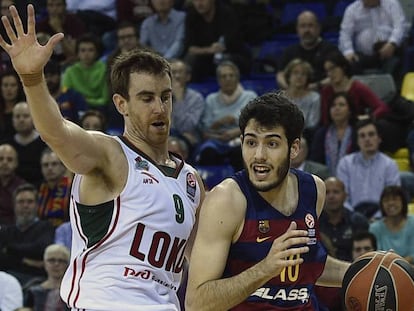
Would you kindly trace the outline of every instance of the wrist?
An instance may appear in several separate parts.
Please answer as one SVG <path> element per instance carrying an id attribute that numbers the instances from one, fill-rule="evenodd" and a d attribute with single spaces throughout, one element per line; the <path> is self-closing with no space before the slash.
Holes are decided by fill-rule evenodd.
<path id="1" fill-rule="evenodd" d="M 43 73 L 44 72 L 36 72 L 38 73 L 24 74 L 19 74 L 20 79 L 23 85 L 26 87 L 34 86 L 39 84 L 44 80 Z"/>

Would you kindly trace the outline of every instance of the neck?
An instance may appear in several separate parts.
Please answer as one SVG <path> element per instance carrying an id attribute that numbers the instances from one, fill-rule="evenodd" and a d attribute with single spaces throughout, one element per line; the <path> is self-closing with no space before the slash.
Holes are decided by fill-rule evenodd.
<path id="1" fill-rule="evenodd" d="M 214 19 L 215 13 L 215 7 L 212 8 L 212 9 L 203 15 L 204 20 L 208 22 L 210 22 Z"/>
<path id="2" fill-rule="evenodd" d="M 296 176 L 293 177 L 289 172 L 282 182 L 275 188 L 269 191 L 265 192 L 258 192 L 262 197 L 278 211 L 287 216 L 292 215 L 296 209 L 297 205 L 297 192 L 296 194 L 297 185 Z"/>
<path id="3" fill-rule="evenodd" d="M 157 145 L 147 142 L 143 140 L 131 137 L 125 128 L 124 137 L 126 137 L 130 143 L 131 143 L 137 148 L 143 152 L 158 165 L 165 165 L 169 166 L 169 161 L 170 159 L 166 142 L 161 143 Z"/>
<path id="4" fill-rule="evenodd" d="M 287 91 L 286 89 L 288 95 L 293 98 L 298 98 L 302 97 L 306 94 L 307 90 L 301 88 L 301 89 L 294 87 L 288 87 Z"/>
<path id="5" fill-rule="evenodd" d="M 301 41 L 301 44 L 304 49 L 309 50 L 313 49 L 314 48 L 318 45 L 321 40 L 321 37 L 318 37 L 317 39 L 311 42 L 307 43 L 308 42 Z"/>
<path id="6" fill-rule="evenodd" d="M 350 79 L 348 77 L 344 76 L 344 78 L 338 82 L 337 83 L 333 83 L 332 85 L 335 91 L 348 91 L 348 89 L 350 85 Z"/>
<path id="7" fill-rule="evenodd" d="M 37 132 L 33 130 L 31 132 L 23 133 L 25 132 L 17 133 L 15 135 L 15 141 L 22 145 L 26 145 L 34 141 L 39 136 Z"/>
<path id="8" fill-rule="evenodd" d="M 331 224 L 336 225 L 342 220 L 343 214 L 343 210 L 341 209 L 337 209 L 335 210 L 326 210 L 327 216 L 328 214 L 329 221 Z"/>
<path id="9" fill-rule="evenodd" d="M 0 176 L 0 184 L 4 187 L 9 184 L 10 180 L 12 179 L 14 175 L 10 174 L 12 175 L 6 175 Z"/>
<path id="10" fill-rule="evenodd" d="M 166 22 L 168 19 L 170 11 L 161 11 L 163 12 L 158 12 L 158 16 L 159 18 L 162 22 Z"/>
<path id="11" fill-rule="evenodd" d="M 44 288 L 51 289 L 56 289 L 60 288 L 61 280 L 62 282 L 62 277 L 54 277 L 50 276 L 47 280 L 42 283 L 42 285 Z"/>

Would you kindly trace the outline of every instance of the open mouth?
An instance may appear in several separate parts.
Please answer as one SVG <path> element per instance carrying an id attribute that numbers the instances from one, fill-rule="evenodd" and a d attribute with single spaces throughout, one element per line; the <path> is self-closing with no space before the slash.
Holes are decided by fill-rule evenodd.
<path id="1" fill-rule="evenodd" d="M 268 175 L 270 171 L 270 170 L 267 166 L 259 165 L 253 165 L 253 170 L 256 176 L 257 175 L 259 177 L 264 177 Z"/>

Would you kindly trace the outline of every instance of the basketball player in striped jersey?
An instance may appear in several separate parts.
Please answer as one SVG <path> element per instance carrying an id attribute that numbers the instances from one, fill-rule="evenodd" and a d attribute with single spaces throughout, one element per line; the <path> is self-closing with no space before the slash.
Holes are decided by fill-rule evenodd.
<path id="1" fill-rule="evenodd" d="M 200 221 L 191 257 L 186 303 L 187 310 L 319 310 L 319 305 L 314 293 L 314 284 L 340 287 L 345 272 L 350 264 L 329 257 L 320 239 L 318 219 L 324 205 L 325 193 L 324 181 L 317 177 L 290 167 L 290 161 L 298 154 L 304 121 L 301 111 L 287 97 L 279 93 L 268 93 L 256 98 L 242 109 L 239 121 L 242 144 L 242 152 L 245 169 L 225 180 L 213 189 L 206 198 L 200 213 Z"/>
<path id="2" fill-rule="evenodd" d="M 169 153 L 167 149 L 172 103 L 171 74 L 168 62 L 152 52 L 132 51 L 122 55 L 112 64 L 111 83 L 114 92 L 113 101 L 118 111 L 123 115 L 125 126 L 123 136 L 113 137 L 96 131 L 87 131 L 63 118 L 55 101 L 49 93 L 43 74 L 43 70 L 56 45 L 63 37 L 63 33 L 55 34 L 43 47 L 37 42 L 35 30 L 35 17 L 33 5 L 28 5 L 27 33 L 15 7 L 10 8 L 15 30 L 4 16 L 1 18 L 11 43 L 0 39 L 0 45 L 10 55 L 13 66 L 21 78 L 35 124 L 42 137 L 71 171 L 75 172 L 72 190 L 70 214 L 73 237 L 70 263 L 61 285 L 61 296 L 72 310 L 180 310 L 176 292 L 180 283 L 186 245 L 189 240 L 196 218 L 198 207 L 204 196 L 202 184 L 195 170 L 184 162 L 179 156 Z"/>

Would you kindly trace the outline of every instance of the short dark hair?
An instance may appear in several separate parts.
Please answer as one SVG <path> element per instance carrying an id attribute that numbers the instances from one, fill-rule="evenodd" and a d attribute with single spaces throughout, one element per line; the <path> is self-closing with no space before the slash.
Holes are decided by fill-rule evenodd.
<path id="1" fill-rule="evenodd" d="M 85 112 L 80 119 L 79 123 L 83 128 L 83 123 L 86 118 L 90 116 L 94 116 L 101 120 L 102 127 L 101 131 L 105 132 L 106 128 L 106 120 L 105 116 L 101 111 L 94 109 L 90 109 L 86 111 Z"/>
<path id="2" fill-rule="evenodd" d="M 370 231 L 362 230 L 354 233 L 352 237 L 352 243 L 363 240 L 368 239 L 370 240 L 374 250 L 378 249 L 377 248 L 377 243 L 376 236 L 372 233 Z"/>
<path id="3" fill-rule="evenodd" d="M 28 191 L 34 193 L 34 194 L 37 199 L 38 193 L 38 191 L 36 187 L 32 184 L 28 183 L 25 183 L 20 185 L 14 190 L 13 195 L 14 202 L 18 194 L 22 193 L 20 192 L 24 192 Z"/>
<path id="4" fill-rule="evenodd" d="M 379 130 L 378 124 L 377 123 L 374 119 L 370 118 L 365 118 L 367 119 L 362 119 L 358 120 L 355 126 L 355 132 L 358 136 L 358 133 L 360 129 L 369 125 L 373 125 L 374 126 L 376 130 L 378 135 L 381 136 Z"/>
<path id="5" fill-rule="evenodd" d="M 86 33 L 79 37 L 76 41 L 76 51 L 77 55 L 79 52 L 79 48 L 82 43 L 92 43 L 95 47 L 97 53 L 96 58 L 97 60 L 102 55 L 103 49 L 103 45 L 101 40 L 97 35 L 90 33 Z"/>
<path id="6" fill-rule="evenodd" d="M 334 94 L 328 103 L 328 111 L 332 107 L 334 102 L 337 98 L 341 97 L 345 98 L 345 99 L 348 104 L 348 105 L 350 112 L 350 116 L 349 123 L 353 125 L 356 121 L 356 115 L 354 103 L 352 96 L 349 93 L 340 91 L 342 92 L 340 92 L 334 93 Z M 329 112 L 328 114 L 328 118 L 329 122 L 332 122 L 332 120 Z"/>
<path id="7" fill-rule="evenodd" d="M 129 100 L 129 96 L 128 92 L 130 84 L 130 73 L 147 73 L 153 75 L 160 75 L 167 74 L 171 79 L 171 70 L 168 61 L 158 54 L 149 50 L 137 49 L 133 49 L 133 50 L 123 53 L 116 57 L 112 66 L 111 67 L 111 72 L 110 76 L 113 93 L 118 93 L 126 99 Z"/>
<path id="8" fill-rule="evenodd" d="M 382 214 L 384 217 L 386 216 L 385 211 L 383 205 L 383 201 L 385 197 L 390 196 L 397 196 L 401 198 L 402 204 L 402 209 L 401 213 L 404 218 L 406 218 L 408 214 L 408 204 L 407 195 L 403 188 L 401 186 L 395 185 L 390 185 L 385 187 L 384 188 L 380 197 L 380 206 Z"/>
<path id="9" fill-rule="evenodd" d="M 340 51 L 335 51 L 331 52 L 325 57 L 324 62 L 325 63 L 328 61 L 341 68 L 344 72 L 347 77 L 351 77 L 352 75 L 352 68 L 349 62 Z"/>
<path id="10" fill-rule="evenodd" d="M 280 126 L 284 128 L 289 146 L 290 148 L 296 138 L 301 138 L 304 125 L 304 117 L 302 111 L 287 97 L 281 92 L 269 92 L 271 93 L 266 93 L 250 101 L 241 111 L 239 119 L 239 127 L 243 136 L 248 122 L 252 119 L 256 120 L 261 125 L 268 128 L 272 128 L 276 126 Z"/>

